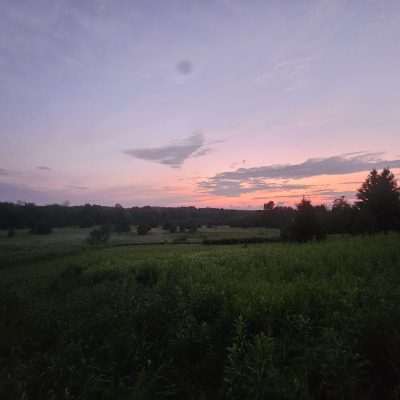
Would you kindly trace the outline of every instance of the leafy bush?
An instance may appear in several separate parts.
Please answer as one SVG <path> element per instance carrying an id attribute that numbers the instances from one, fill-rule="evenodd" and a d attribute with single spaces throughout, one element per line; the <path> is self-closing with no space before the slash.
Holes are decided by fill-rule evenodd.
<path id="1" fill-rule="evenodd" d="M 89 237 L 87 240 L 90 245 L 99 245 L 107 243 L 109 241 L 111 234 L 111 229 L 109 225 L 102 225 L 101 227 L 97 228 L 94 229 L 90 232 Z"/>
<path id="2" fill-rule="evenodd" d="M 137 234 L 140 235 L 145 235 L 150 232 L 151 228 L 151 226 L 150 225 L 142 224 L 137 226 Z"/>

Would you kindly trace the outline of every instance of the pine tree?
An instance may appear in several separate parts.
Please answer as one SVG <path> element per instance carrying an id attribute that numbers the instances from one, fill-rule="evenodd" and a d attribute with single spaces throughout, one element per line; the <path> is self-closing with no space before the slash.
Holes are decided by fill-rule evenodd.
<path id="1" fill-rule="evenodd" d="M 361 212 L 368 213 L 373 224 L 372 231 L 386 231 L 399 228 L 400 214 L 400 190 L 393 173 L 386 167 L 380 174 L 374 168 L 370 173 L 358 191 L 357 196 L 358 200 L 357 205 Z"/>

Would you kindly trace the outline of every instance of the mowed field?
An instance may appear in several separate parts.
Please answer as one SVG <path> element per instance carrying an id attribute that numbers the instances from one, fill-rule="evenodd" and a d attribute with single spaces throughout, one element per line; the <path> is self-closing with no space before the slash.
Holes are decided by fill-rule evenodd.
<path id="1" fill-rule="evenodd" d="M 329 238 L 326 242 L 303 244 L 269 243 L 256 245 L 206 246 L 199 240 L 192 244 L 174 244 L 167 234 L 155 231 L 139 240 L 153 240 L 158 235 L 170 243 L 162 245 L 136 245 L 137 234 L 114 236 L 108 246 L 91 247 L 84 244 L 88 231 L 71 229 L 40 237 L 18 232 L 15 238 L 0 237 L 0 399 L 339 399 L 397 399 L 400 393 L 400 234 L 359 237 Z M 218 229 L 213 232 L 196 232 L 189 240 L 204 235 L 244 235 L 255 236 L 255 231 Z M 271 231 L 265 230 L 256 234 L 273 235 Z"/>

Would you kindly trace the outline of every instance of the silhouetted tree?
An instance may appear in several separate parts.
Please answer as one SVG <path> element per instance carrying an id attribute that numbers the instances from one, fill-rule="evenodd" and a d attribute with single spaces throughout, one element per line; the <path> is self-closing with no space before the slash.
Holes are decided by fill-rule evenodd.
<path id="1" fill-rule="evenodd" d="M 272 211 L 274 209 L 275 205 L 274 201 L 270 201 L 264 204 L 264 210 L 267 211 Z"/>
<path id="2" fill-rule="evenodd" d="M 370 223 L 374 225 L 368 228 L 373 231 L 386 231 L 399 228 L 400 210 L 400 190 L 393 174 L 387 167 L 380 174 L 374 168 L 370 173 L 358 191 L 357 194 L 358 201 L 357 206 L 365 215 L 369 215 Z"/>
<path id="3" fill-rule="evenodd" d="M 320 240 L 325 238 L 325 233 L 320 222 L 318 217 L 317 208 L 312 206 L 311 201 L 304 198 L 297 206 L 295 217 L 293 223 L 290 228 L 289 233 L 289 238 L 296 241 L 301 242 L 305 242 L 310 241 L 315 239 Z M 327 209 L 324 207 L 325 211 Z"/>
<path id="4" fill-rule="evenodd" d="M 115 214 L 114 218 L 115 222 L 114 228 L 116 233 L 123 233 L 130 232 L 131 229 L 128 216 L 125 209 L 119 204 L 116 204 L 114 208 L 115 208 Z"/>
<path id="5" fill-rule="evenodd" d="M 169 231 L 171 233 L 176 233 L 177 229 L 177 227 L 174 223 L 168 222 L 166 222 L 163 226 L 163 230 Z"/>
<path id="6" fill-rule="evenodd" d="M 86 204 L 81 208 L 79 218 L 79 226 L 82 228 L 88 228 L 92 227 L 97 224 L 96 223 L 95 209 L 90 204 Z"/>
<path id="7" fill-rule="evenodd" d="M 146 235 L 151 230 L 151 226 L 146 224 L 139 224 L 137 228 L 137 234 L 140 235 Z"/>
<path id="8" fill-rule="evenodd" d="M 47 235 L 52 233 L 52 229 L 51 224 L 45 221 L 36 221 L 31 228 L 30 232 L 31 234 L 42 235 Z"/>
<path id="9" fill-rule="evenodd" d="M 354 223 L 355 211 L 349 202 L 347 202 L 344 196 L 343 196 L 334 200 L 331 211 L 329 221 L 329 229 L 330 233 L 352 233 L 352 227 Z"/>
<path id="10" fill-rule="evenodd" d="M 189 233 L 196 233 L 198 229 L 198 225 L 196 223 L 192 223 L 188 225 L 188 229 Z"/>

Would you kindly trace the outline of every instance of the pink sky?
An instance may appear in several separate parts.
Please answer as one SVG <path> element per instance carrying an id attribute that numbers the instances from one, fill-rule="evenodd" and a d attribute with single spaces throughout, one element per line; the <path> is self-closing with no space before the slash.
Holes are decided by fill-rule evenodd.
<path id="1" fill-rule="evenodd" d="M 0 201 L 32 201 L 43 204 L 57 202 L 139 205 L 186 205 L 243 208 L 260 208 L 268 199 L 292 205 L 305 195 L 317 203 L 328 202 L 344 193 L 350 198 L 371 168 L 391 167 L 400 176 L 400 74 L 400 1 L 345 1 L 247 2 L 239 0 L 189 1 L 121 1 L 117 3 L 101 1 L 79 2 L 44 0 L 40 2 L 4 0 L 0 17 L 0 68 Z"/>

